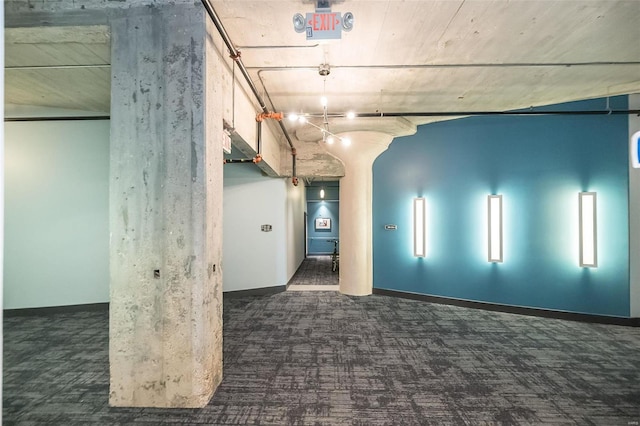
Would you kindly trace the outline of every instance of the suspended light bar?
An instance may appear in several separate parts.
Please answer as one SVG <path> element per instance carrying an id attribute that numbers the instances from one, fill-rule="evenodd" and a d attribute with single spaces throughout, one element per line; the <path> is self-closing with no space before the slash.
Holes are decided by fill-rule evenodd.
<path id="1" fill-rule="evenodd" d="M 494 263 L 503 262 L 503 238 L 502 201 L 502 195 L 488 195 L 488 261 Z"/>
<path id="2" fill-rule="evenodd" d="M 596 192 L 581 192 L 579 195 L 579 241 L 580 267 L 597 267 L 597 196 Z"/>
<path id="3" fill-rule="evenodd" d="M 426 202 L 424 197 L 413 198 L 413 234 L 413 251 L 415 257 L 426 257 Z"/>
<path id="4" fill-rule="evenodd" d="M 327 129 L 329 128 L 323 128 L 307 120 L 306 115 L 299 115 L 295 113 L 290 113 L 286 116 L 291 122 L 297 121 L 302 124 L 307 124 L 320 130 L 322 137 L 323 141 L 329 144 L 333 144 L 335 140 L 341 141 L 344 146 L 348 146 L 351 144 L 351 140 L 346 137 L 341 137 L 334 134 Z"/>

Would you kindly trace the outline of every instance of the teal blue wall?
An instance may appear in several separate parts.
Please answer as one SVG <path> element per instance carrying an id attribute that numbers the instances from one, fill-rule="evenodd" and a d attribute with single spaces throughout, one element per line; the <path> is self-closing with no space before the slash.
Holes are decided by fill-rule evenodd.
<path id="1" fill-rule="evenodd" d="M 335 186 L 316 185 L 307 187 L 306 190 L 306 196 L 308 201 L 339 201 L 339 187 L 336 183 Z M 324 199 L 320 199 L 320 191 L 323 187 L 325 191 L 325 195 Z"/>
<path id="2" fill-rule="evenodd" d="M 491 303 L 612 316 L 629 317 L 628 194 L 628 120 L 626 115 L 590 116 L 498 116 L 466 118 L 420 126 L 416 135 L 396 139 L 376 161 L 373 168 L 373 217 L 374 287 L 378 288 Z M 596 191 L 598 195 L 598 268 L 580 268 L 578 261 L 578 195 L 579 191 Z M 490 194 L 502 194 L 504 207 L 504 263 L 487 263 L 486 197 Z M 416 259 L 412 254 L 412 197 L 424 196 L 427 201 L 428 256 Z M 598 109 L 606 107 L 603 99 L 549 107 L 553 109 Z M 611 99 L 612 108 L 627 108 L 626 96 Z M 384 224 L 398 224 L 398 231 L 384 231 Z"/>
<path id="3" fill-rule="evenodd" d="M 306 188 L 307 210 L 307 254 L 311 255 L 328 254 L 333 253 L 334 243 L 327 240 L 339 239 L 339 183 L 334 181 L 332 182 L 314 182 Z M 315 218 L 331 218 L 331 230 L 315 230 Z M 320 190 L 322 187 L 325 191 L 325 195 L 324 199 L 320 199 Z"/>
<path id="4" fill-rule="evenodd" d="M 336 201 L 307 201 L 307 218 L 308 242 L 307 251 L 309 255 L 328 254 L 333 252 L 333 243 L 327 240 L 339 239 L 339 203 Z M 315 230 L 315 218 L 331 218 L 331 230 Z"/>

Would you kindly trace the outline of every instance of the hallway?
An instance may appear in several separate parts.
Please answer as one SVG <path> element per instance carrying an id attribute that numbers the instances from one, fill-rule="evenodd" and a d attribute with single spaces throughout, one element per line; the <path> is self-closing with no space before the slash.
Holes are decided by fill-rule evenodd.
<path id="1" fill-rule="evenodd" d="M 332 272 L 332 261 L 331 256 L 325 255 L 315 255 L 306 257 L 289 283 L 288 291 L 337 291 L 339 284 L 339 270 Z"/>

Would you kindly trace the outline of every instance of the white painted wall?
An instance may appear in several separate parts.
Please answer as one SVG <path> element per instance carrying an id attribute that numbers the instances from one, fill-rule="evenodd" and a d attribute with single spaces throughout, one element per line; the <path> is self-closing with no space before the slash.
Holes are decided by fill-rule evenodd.
<path id="1" fill-rule="evenodd" d="M 301 182 L 297 187 L 292 184 L 290 179 L 285 179 L 286 187 L 286 213 L 285 218 L 287 231 L 286 240 L 287 266 L 286 274 L 288 282 L 295 273 L 305 257 L 305 229 L 306 191 L 304 186 Z"/>
<path id="2" fill-rule="evenodd" d="M 640 169 L 634 169 L 629 161 L 629 210 L 630 230 L 629 234 L 630 242 L 630 251 L 629 255 L 630 263 L 630 317 L 640 317 Z M 635 133 L 640 131 L 640 118 L 636 115 L 629 115 L 629 139 Z M 640 109 L 640 94 L 629 95 L 629 109 Z"/>
<path id="3" fill-rule="evenodd" d="M 109 302 L 109 254 L 108 201 L 109 121 L 99 121 L 17 122 L 5 123 L 6 162 L 5 167 L 5 217 L 4 308 L 9 309 Z"/>
<path id="4" fill-rule="evenodd" d="M 261 172 L 252 164 L 231 164 L 225 166 L 223 214 L 224 229 L 223 252 L 223 288 L 224 292 L 286 285 L 297 269 L 304 258 L 304 186 L 294 187 L 287 178 L 270 178 L 262 176 Z M 272 232 L 261 232 L 261 225 L 272 224 Z"/>

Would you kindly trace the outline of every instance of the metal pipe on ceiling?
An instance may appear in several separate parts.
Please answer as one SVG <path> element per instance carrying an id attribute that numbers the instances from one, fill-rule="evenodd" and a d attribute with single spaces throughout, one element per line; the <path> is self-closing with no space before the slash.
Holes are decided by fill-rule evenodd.
<path id="1" fill-rule="evenodd" d="M 640 65 L 640 61 L 595 61 L 593 62 L 572 62 L 550 63 L 530 63 L 526 62 L 520 63 L 460 63 L 438 64 L 390 64 L 368 65 L 332 65 L 331 69 L 431 69 L 470 68 L 510 68 L 527 67 L 531 68 L 552 67 L 561 67 L 566 68 L 575 67 L 598 66 L 635 66 Z M 269 67 L 262 66 L 260 67 L 249 67 L 246 69 L 258 69 L 262 71 L 277 71 L 308 70 L 317 71 L 317 66 L 313 67 L 309 66 L 277 66 Z"/>
<path id="2" fill-rule="evenodd" d="M 257 132 L 257 154 L 260 155 L 262 154 L 262 121 L 258 121 L 256 122 Z"/>
<path id="3" fill-rule="evenodd" d="M 235 61 L 240 71 L 255 97 L 264 113 L 269 113 L 268 109 L 249 74 L 247 69 L 241 59 L 240 51 L 236 49 L 231 40 L 214 8 L 209 0 L 201 0 L 204 7 L 218 31 L 230 53 L 231 58 Z M 297 186 L 298 180 L 296 173 L 296 150 L 284 124 L 280 121 L 278 121 L 280 128 L 290 147 L 292 152 L 292 183 Z"/>
<path id="4" fill-rule="evenodd" d="M 247 158 L 245 159 L 226 159 L 224 160 L 224 164 L 239 164 L 250 163 L 254 163 L 259 162 L 254 158 Z"/>
<path id="5" fill-rule="evenodd" d="M 280 49 L 309 48 L 314 48 L 319 46 L 319 43 L 311 45 L 255 45 L 237 46 L 237 48 L 242 49 Z"/>
<path id="6" fill-rule="evenodd" d="M 446 112 L 447 111 L 417 112 L 361 113 L 356 113 L 356 117 L 365 118 L 405 117 L 440 117 L 463 116 L 478 116 L 497 115 L 520 116 L 558 115 L 631 115 L 636 114 L 640 115 L 640 109 L 628 109 L 624 110 L 552 110 L 548 111 L 540 110 L 508 111 L 468 111 Z"/>
<path id="7" fill-rule="evenodd" d="M 75 65 L 40 65 L 18 66 L 5 66 L 5 70 L 30 70 L 53 69 L 65 69 L 88 68 L 110 68 L 112 64 L 77 64 Z"/>
<path id="8" fill-rule="evenodd" d="M 410 111 L 406 112 L 392 112 L 360 113 L 354 112 L 355 116 L 359 118 L 412 117 L 449 117 L 466 116 L 499 115 L 603 115 L 627 115 L 640 114 L 640 110 L 631 109 L 623 110 L 612 110 L 608 109 L 593 111 L 549 111 L 531 110 L 499 111 L 458 111 L 454 112 L 444 111 L 414 112 Z M 265 95 L 269 101 L 273 109 L 277 110 L 266 88 L 262 75 L 262 71 L 268 71 L 271 69 L 260 69 L 257 73 L 260 82 L 263 88 Z M 324 118 L 324 113 L 313 113 L 304 115 L 308 117 L 319 118 Z M 328 117 L 338 118 L 339 117 L 345 117 L 345 114 L 333 113 L 335 114 L 328 114 Z M 317 68 L 312 69 L 317 70 Z"/>

